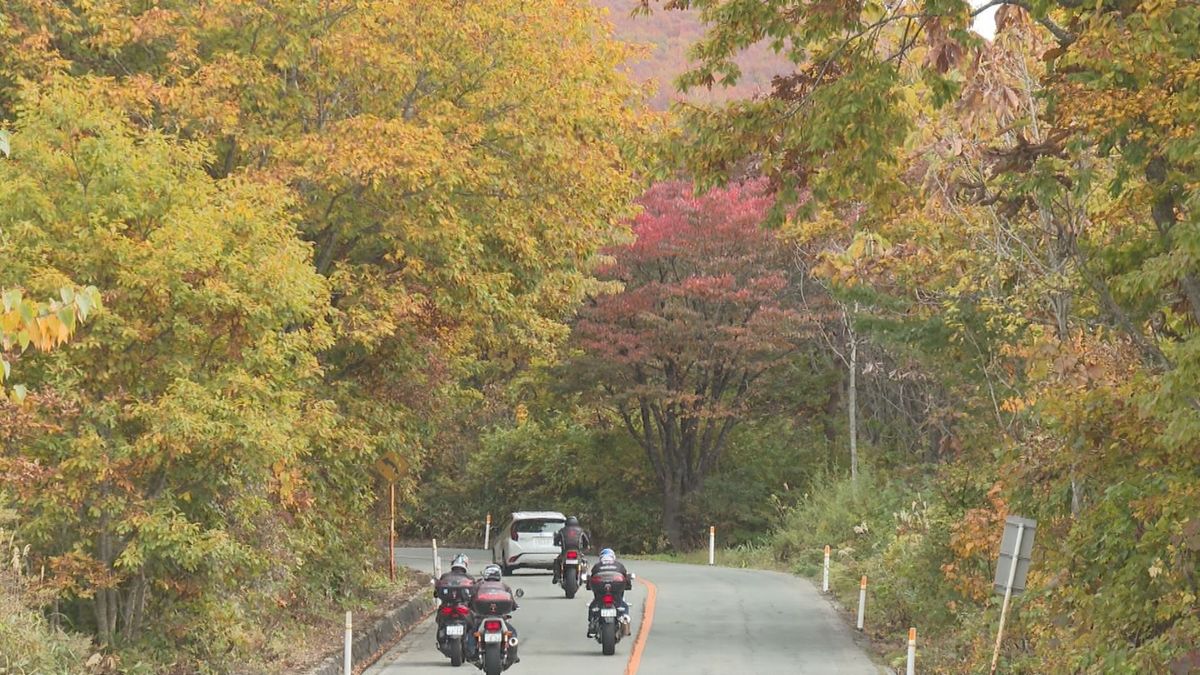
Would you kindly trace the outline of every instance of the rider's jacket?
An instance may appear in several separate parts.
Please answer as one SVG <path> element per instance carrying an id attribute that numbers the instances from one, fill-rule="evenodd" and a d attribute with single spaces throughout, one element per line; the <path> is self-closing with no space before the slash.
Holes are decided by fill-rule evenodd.
<path id="1" fill-rule="evenodd" d="M 434 591 L 434 596 L 444 604 L 449 603 L 466 603 L 470 601 L 475 584 L 475 579 L 466 573 L 452 570 L 445 573 L 435 582 Z"/>
<path id="2" fill-rule="evenodd" d="M 623 591 L 632 589 L 632 580 L 624 565 L 618 561 L 612 562 L 599 562 L 591 567 L 587 583 L 588 589 L 597 593 L 618 590 Z"/>
<path id="3" fill-rule="evenodd" d="M 565 526 L 555 533 L 554 538 L 554 544 L 561 547 L 562 551 L 587 549 L 590 545 L 589 536 L 583 528 L 574 524 L 573 526 Z"/>

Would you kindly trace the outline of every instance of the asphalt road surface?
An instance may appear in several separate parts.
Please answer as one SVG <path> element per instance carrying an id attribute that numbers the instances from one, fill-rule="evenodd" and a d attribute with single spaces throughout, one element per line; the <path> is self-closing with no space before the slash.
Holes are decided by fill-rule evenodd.
<path id="1" fill-rule="evenodd" d="M 876 675 L 882 672 L 853 641 L 850 630 L 809 582 L 781 573 L 652 562 L 626 561 L 629 570 L 654 586 L 655 603 L 640 655 L 632 659 L 650 589 L 640 582 L 627 596 L 633 618 L 632 635 L 619 642 L 615 656 L 603 657 L 598 643 L 586 637 L 586 610 L 591 594 L 582 589 L 575 599 L 567 601 L 560 587 L 551 584 L 549 573 L 520 570 L 505 580 L 514 588 L 524 588 L 525 595 L 512 619 L 521 636 L 521 662 L 506 672 L 515 675 L 556 675 L 567 673 L 647 675 L 793 673 L 820 675 Z M 370 675 L 453 672 L 468 675 L 479 671 L 469 663 L 456 670 L 435 648 L 433 620 L 429 619 L 416 628 L 366 673 Z M 430 549 L 397 549 L 397 563 L 428 571 L 433 569 Z M 488 551 L 465 551 L 472 561 L 472 573 L 477 573 L 492 559 Z M 442 549 L 443 570 L 448 570 L 450 558 L 460 550 Z"/>

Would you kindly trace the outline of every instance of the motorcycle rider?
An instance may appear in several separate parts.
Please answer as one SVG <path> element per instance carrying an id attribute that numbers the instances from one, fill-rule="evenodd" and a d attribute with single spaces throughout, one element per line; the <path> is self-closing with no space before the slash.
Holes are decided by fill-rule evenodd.
<path id="1" fill-rule="evenodd" d="M 460 553 L 452 559 L 449 571 L 441 575 L 434 585 L 434 596 L 442 605 L 451 604 L 459 604 L 470 605 L 475 583 L 475 579 L 468 573 L 469 559 L 466 555 Z M 439 646 L 444 638 L 444 619 L 439 611 L 437 615 L 437 637 Z M 466 631 L 467 649 L 470 654 L 474 649 L 473 626 L 469 626 L 470 630 Z"/>
<path id="2" fill-rule="evenodd" d="M 559 554 L 555 561 L 552 576 L 552 584 L 558 584 L 561 578 L 563 561 L 567 552 L 572 550 L 581 552 L 589 548 L 591 544 L 589 534 L 580 526 L 577 517 L 571 516 L 565 519 L 564 526 L 555 533 L 553 543 L 561 549 Z"/>
<path id="3" fill-rule="evenodd" d="M 507 603 L 512 607 L 509 612 L 504 613 L 509 628 L 514 638 L 518 637 L 517 629 L 511 622 L 511 613 L 518 609 L 515 595 L 510 587 L 502 581 L 502 568 L 494 563 L 484 567 L 482 579 L 475 585 L 472 604 L 472 608 L 476 615 L 476 619 L 489 614 L 495 614 L 494 606 L 486 606 L 477 599 L 486 595 L 488 598 L 507 595 Z M 517 653 L 517 645 L 508 647 L 508 662 L 507 667 L 521 661 Z"/>
<path id="4" fill-rule="evenodd" d="M 624 565 L 617 560 L 615 553 L 611 548 L 605 548 L 600 551 L 598 562 L 592 566 L 586 584 L 587 589 L 592 591 L 594 596 L 588 608 L 588 630 L 587 637 L 591 638 L 595 637 L 596 624 L 603 596 L 609 594 L 613 596 L 621 623 L 627 627 L 629 620 L 629 606 L 623 596 L 624 592 L 632 589 L 632 578 Z"/>

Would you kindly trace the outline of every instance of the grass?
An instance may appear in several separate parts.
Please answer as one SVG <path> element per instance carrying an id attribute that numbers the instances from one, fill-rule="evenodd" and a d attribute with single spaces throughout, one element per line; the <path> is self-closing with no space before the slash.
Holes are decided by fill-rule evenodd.
<path id="1" fill-rule="evenodd" d="M 739 545 L 734 547 L 718 549 L 715 553 L 715 565 L 723 567 L 750 569 L 758 569 L 789 572 L 793 571 L 787 564 L 778 561 L 771 546 L 767 545 Z M 686 552 L 639 555 L 627 556 L 635 560 L 658 561 L 665 562 L 704 565 L 708 564 L 708 550 L 704 548 Z"/>

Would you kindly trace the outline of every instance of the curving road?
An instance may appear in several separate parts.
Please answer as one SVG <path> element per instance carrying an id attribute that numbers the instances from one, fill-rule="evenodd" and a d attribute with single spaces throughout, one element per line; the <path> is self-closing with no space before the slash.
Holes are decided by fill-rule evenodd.
<path id="1" fill-rule="evenodd" d="M 558 675 L 567 671 L 603 675 L 648 675 L 765 673 L 780 672 L 820 675 L 875 675 L 887 671 L 875 665 L 855 643 L 848 628 L 809 582 L 789 575 L 771 572 L 652 562 L 631 561 L 628 569 L 655 586 L 657 594 L 652 621 L 639 660 L 630 662 L 634 638 L 623 639 L 613 657 L 601 656 L 599 643 L 586 638 L 586 608 L 590 594 L 583 590 L 574 600 L 566 600 L 560 588 L 551 584 L 548 572 L 519 571 L 507 582 L 526 591 L 513 620 L 522 637 L 521 663 L 506 672 L 516 675 Z M 453 672 L 468 675 L 479 671 L 469 664 L 456 671 L 434 646 L 433 620 L 426 620 L 366 673 L 370 675 Z M 432 556 L 430 549 L 397 549 L 397 563 L 431 572 Z M 634 618 L 633 637 L 637 637 L 648 589 L 639 583 L 628 597 Z M 477 573 L 490 558 L 488 551 L 465 551 L 472 560 L 472 571 Z M 448 570 L 449 560 L 458 550 L 442 549 L 443 568 Z"/>

